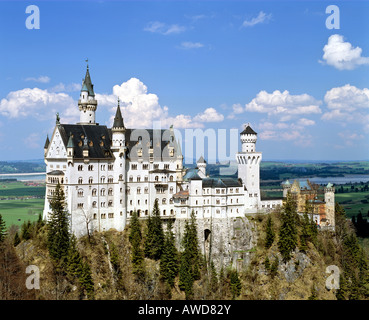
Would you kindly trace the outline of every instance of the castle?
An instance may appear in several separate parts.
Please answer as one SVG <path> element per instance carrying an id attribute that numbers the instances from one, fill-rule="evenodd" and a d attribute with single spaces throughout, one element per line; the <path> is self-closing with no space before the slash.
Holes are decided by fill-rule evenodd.
<path id="1" fill-rule="evenodd" d="M 206 175 L 206 162 L 202 157 L 198 160 L 196 169 L 187 169 L 183 167 L 183 157 L 180 144 L 176 139 L 173 128 L 167 129 L 134 129 L 125 127 L 118 99 L 115 117 L 111 128 L 96 123 L 97 102 L 88 67 L 82 85 L 78 106 L 80 113 L 80 121 L 76 124 L 62 124 L 58 115 L 51 139 L 47 137 L 44 148 L 44 157 L 47 168 L 45 205 L 42 218 L 47 219 L 50 211 L 50 203 L 58 183 L 62 186 L 65 195 L 67 209 L 70 214 L 71 229 L 78 237 L 93 231 L 104 231 L 112 228 L 122 232 L 135 210 L 141 218 L 148 217 L 153 207 L 155 199 L 158 199 L 162 218 L 179 220 L 188 219 L 193 211 L 198 219 L 221 219 L 243 217 L 248 214 L 270 211 L 282 205 L 283 199 L 263 200 L 260 191 L 260 165 L 263 153 L 256 151 L 257 134 L 248 124 L 240 134 L 242 149 L 236 155 L 238 170 L 238 179 L 226 178 L 211 178 Z M 327 201 L 334 201 L 334 191 L 331 187 Z M 332 211 L 326 218 L 325 222 L 332 223 Z M 284 190 L 288 190 L 288 184 L 284 184 Z M 324 220 L 319 218 L 318 224 Z M 293 184 L 290 189 L 295 190 Z"/>

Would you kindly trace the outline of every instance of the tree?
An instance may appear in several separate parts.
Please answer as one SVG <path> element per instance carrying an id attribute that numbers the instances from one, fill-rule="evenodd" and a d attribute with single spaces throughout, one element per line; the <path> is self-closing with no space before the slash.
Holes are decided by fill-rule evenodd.
<path id="1" fill-rule="evenodd" d="M 57 265 L 61 266 L 65 263 L 67 258 L 70 240 L 69 223 L 69 215 L 65 207 L 65 202 L 64 193 L 59 183 L 58 183 L 56 187 L 54 195 L 50 203 L 51 211 L 49 220 L 47 222 L 47 245 L 50 256 Z"/>
<path id="2" fill-rule="evenodd" d="M 298 237 L 297 226 L 297 221 L 298 221 L 296 201 L 292 197 L 292 195 L 288 192 L 286 202 L 284 203 L 283 210 L 281 218 L 282 222 L 279 232 L 279 236 L 278 247 L 284 261 L 288 261 L 291 257 L 291 252 L 296 249 Z"/>
<path id="3" fill-rule="evenodd" d="M 215 262 L 211 261 L 210 266 L 210 290 L 214 293 L 218 290 L 219 282 L 218 283 L 218 278 L 214 263 Z"/>
<path id="4" fill-rule="evenodd" d="M 174 280 L 178 273 L 178 253 L 175 244 L 175 238 L 172 229 L 173 224 L 172 220 L 169 220 L 165 237 L 164 249 L 160 261 L 160 273 L 163 279 L 167 282 L 170 287 L 174 287 Z"/>
<path id="5" fill-rule="evenodd" d="M 181 255 L 181 259 L 179 273 L 179 285 L 181 289 L 185 291 L 186 299 L 192 299 L 193 293 L 193 285 L 194 281 L 200 279 L 200 255 L 198 243 L 196 221 L 194 211 L 192 211 L 191 215 L 190 224 L 186 219 L 185 226 L 185 230 L 182 245 L 184 249 Z"/>
<path id="6" fill-rule="evenodd" d="M 233 300 L 240 295 L 242 287 L 241 281 L 240 281 L 237 270 L 232 269 L 230 272 L 230 289 L 232 294 L 232 298 Z"/>
<path id="7" fill-rule="evenodd" d="M 275 237 L 275 233 L 273 229 L 273 222 L 271 216 L 269 215 L 267 220 L 266 231 L 266 235 L 265 246 L 268 250 L 271 247 L 274 241 Z"/>
<path id="8" fill-rule="evenodd" d="M 141 229 L 141 225 L 136 211 L 134 211 L 130 222 L 130 227 L 129 240 L 132 246 L 131 259 L 132 264 L 133 272 L 139 279 L 144 275 L 144 253 L 141 247 L 142 238 Z"/>
<path id="9" fill-rule="evenodd" d="M 93 216 L 91 211 L 89 210 L 80 209 L 81 214 L 84 220 L 86 228 L 86 232 L 88 239 L 89 244 L 91 241 L 90 229 L 90 225 L 93 220 Z"/>
<path id="10" fill-rule="evenodd" d="M 15 248 L 21 241 L 18 233 L 19 232 L 15 232 L 13 244 Z"/>
<path id="11" fill-rule="evenodd" d="M 144 248 L 146 257 L 156 260 L 160 259 L 163 251 L 164 245 L 164 233 L 162 223 L 160 216 L 160 211 L 158 201 L 158 199 L 155 199 L 153 210 L 152 217 L 149 217 L 147 224 L 147 235 L 146 235 Z"/>
<path id="12" fill-rule="evenodd" d="M 2 216 L 0 213 L 0 243 L 4 242 L 5 238 L 7 234 L 7 231 L 5 221 L 4 221 Z"/>
<path id="13" fill-rule="evenodd" d="M 66 266 L 67 273 L 71 280 L 78 283 L 79 288 L 81 297 L 87 295 L 88 299 L 94 299 L 94 285 L 90 268 L 87 262 L 84 261 L 79 252 L 77 248 L 77 241 L 74 235 L 70 238 L 70 241 Z"/>

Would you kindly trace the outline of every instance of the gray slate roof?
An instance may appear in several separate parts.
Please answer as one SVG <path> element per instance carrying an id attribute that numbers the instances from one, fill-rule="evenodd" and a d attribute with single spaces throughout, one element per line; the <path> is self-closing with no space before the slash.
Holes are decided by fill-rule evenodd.
<path id="1" fill-rule="evenodd" d="M 70 145 L 74 145 L 74 159 L 83 159 L 84 138 L 87 137 L 88 142 L 89 158 L 100 159 L 113 159 L 113 154 L 110 148 L 111 144 L 112 130 L 107 128 L 105 125 L 92 125 L 70 124 L 59 124 L 60 133 L 65 146 Z M 173 159 L 173 157 L 169 157 L 167 145 L 174 148 L 174 159 L 177 155 L 179 148 L 175 138 L 171 139 L 171 134 L 175 134 L 166 129 L 144 129 L 135 131 L 132 136 L 134 129 L 126 129 L 125 134 L 127 153 L 127 158 L 134 157 L 135 150 L 153 147 L 155 156 L 159 161 L 168 158 Z M 142 137 L 140 141 L 136 141 L 141 137 Z M 70 141 L 71 134 L 72 136 Z"/>
<path id="2" fill-rule="evenodd" d="M 248 124 L 243 131 L 242 130 L 241 134 L 257 134 Z"/>

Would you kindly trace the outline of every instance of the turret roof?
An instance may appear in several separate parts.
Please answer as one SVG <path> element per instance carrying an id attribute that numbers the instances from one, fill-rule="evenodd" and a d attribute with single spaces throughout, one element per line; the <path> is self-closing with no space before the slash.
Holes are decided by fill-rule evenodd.
<path id="1" fill-rule="evenodd" d="M 48 134 L 47 136 L 44 147 L 45 149 L 48 148 L 50 142 L 49 139 Z"/>
<path id="2" fill-rule="evenodd" d="M 67 148 L 74 148 L 75 146 L 73 140 L 72 135 L 71 133 L 68 141 Z"/>
<path id="3" fill-rule="evenodd" d="M 87 91 L 89 96 L 95 96 L 93 88 L 93 84 L 92 84 L 90 75 L 89 71 L 89 67 L 87 66 L 86 74 L 84 79 L 83 82 L 81 91 Z"/>
<path id="4" fill-rule="evenodd" d="M 240 133 L 243 134 L 258 134 L 250 127 L 249 123 L 246 127 L 245 125 L 245 129 Z"/>
<path id="5" fill-rule="evenodd" d="M 121 112 L 119 104 L 118 105 L 115 117 L 114 118 L 113 128 L 123 128 L 124 126 L 123 118 Z"/>
<path id="6" fill-rule="evenodd" d="M 198 160 L 197 163 L 205 163 L 206 165 L 206 162 L 203 157 L 202 155 Z"/>

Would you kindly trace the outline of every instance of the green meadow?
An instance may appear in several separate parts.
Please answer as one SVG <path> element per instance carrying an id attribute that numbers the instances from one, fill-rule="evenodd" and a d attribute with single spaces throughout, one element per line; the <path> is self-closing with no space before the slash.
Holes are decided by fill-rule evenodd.
<path id="1" fill-rule="evenodd" d="M 22 225 L 26 221 L 30 220 L 31 222 L 37 220 L 39 214 L 43 212 L 45 189 L 45 185 L 33 186 L 28 185 L 24 182 L 18 181 L 15 182 L 11 181 L 0 181 L 0 212 L 8 228 L 12 225 Z"/>
<path id="2" fill-rule="evenodd" d="M 23 224 L 23 222 L 29 220 L 32 222 L 37 220 L 40 212 L 42 214 L 44 203 L 44 199 L 24 199 L 20 200 L 0 200 L 0 212 L 8 228 L 9 227 L 14 224 L 19 226 Z"/>

